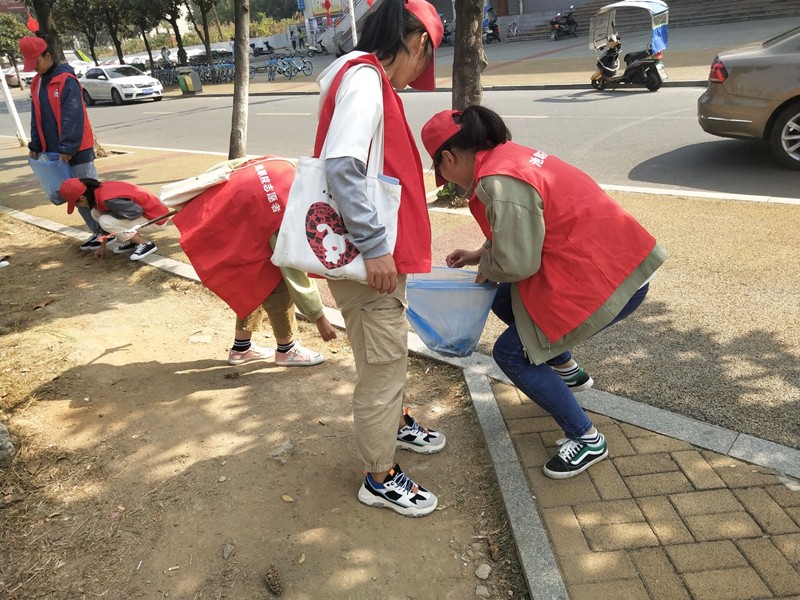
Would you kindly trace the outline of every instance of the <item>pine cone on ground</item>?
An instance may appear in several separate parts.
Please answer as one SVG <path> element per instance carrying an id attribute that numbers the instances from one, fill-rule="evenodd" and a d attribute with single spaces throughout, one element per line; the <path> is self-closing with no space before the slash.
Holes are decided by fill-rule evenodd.
<path id="1" fill-rule="evenodd" d="M 270 565 L 265 574 L 266 584 L 269 591 L 275 595 L 281 595 L 283 592 L 283 586 L 278 572 L 274 565 Z"/>

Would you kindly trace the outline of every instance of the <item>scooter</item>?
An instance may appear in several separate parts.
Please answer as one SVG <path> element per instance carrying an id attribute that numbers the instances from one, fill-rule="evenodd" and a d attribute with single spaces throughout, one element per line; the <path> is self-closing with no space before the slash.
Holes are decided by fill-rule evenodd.
<path id="1" fill-rule="evenodd" d="M 500 42 L 501 40 L 499 27 L 497 23 L 498 19 L 493 7 L 489 7 L 486 11 L 487 17 L 483 21 L 483 35 L 482 40 L 485 45 L 494 41 Z"/>
<path id="2" fill-rule="evenodd" d="M 661 60 L 662 52 L 654 53 L 651 48 L 641 51 L 626 54 L 623 59 L 626 65 L 624 72 L 620 75 L 616 74 L 620 68 L 619 56 L 622 46 L 621 40 L 618 34 L 613 34 L 608 40 L 605 50 L 596 63 L 597 71 L 591 76 L 591 84 L 594 89 L 602 90 L 609 86 L 615 86 L 628 84 L 643 85 L 650 91 L 657 91 L 667 79 L 666 71 Z"/>
<path id="3" fill-rule="evenodd" d="M 443 32 L 442 43 L 454 46 L 454 42 L 455 40 L 454 36 L 454 32 L 451 25 L 448 25 L 447 21 L 443 19 Z"/>
<path id="4" fill-rule="evenodd" d="M 254 57 L 267 56 L 275 53 L 274 48 L 270 44 L 268 40 L 265 40 L 264 45 L 265 43 L 265 48 L 258 47 L 253 43 L 250 44 L 251 49 L 252 47 Z"/>
<path id="5" fill-rule="evenodd" d="M 328 55 L 329 53 L 328 49 L 324 45 L 321 40 L 323 39 L 321 35 L 316 38 L 313 44 L 308 45 L 307 50 L 309 57 L 313 57 L 316 54 L 321 54 Z"/>
<path id="6" fill-rule="evenodd" d="M 570 35 L 574 37 L 577 37 L 578 24 L 572 16 L 573 12 L 573 7 L 571 4 L 569 11 L 566 15 L 562 15 L 560 12 L 556 14 L 554 18 L 550 20 L 551 30 L 551 39 L 558 41 Z"/>

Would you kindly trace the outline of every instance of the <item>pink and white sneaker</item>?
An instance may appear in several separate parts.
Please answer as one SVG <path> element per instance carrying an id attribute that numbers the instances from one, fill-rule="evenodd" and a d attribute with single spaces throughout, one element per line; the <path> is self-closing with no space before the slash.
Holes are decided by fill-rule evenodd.
<path id="1" fill-rule="evenodd" d="M 238 351 L 230 350 L 227 363 L 235 366 L 249 362 L 259 360 L 264 360 L 272 358 L 275 353 L 271 348 L 260 347 L 251 343 L 251 347 L 246 351 L 242 352 Z"/>
<path id="2" fill-rule="evenodd" d="M 324 359 L 323 355 L 317 352 L 302 346 L 298 343 L 287 352 L 276 352 L 275 357 L 275 364 L 279 366 L 313 366 L 322 363 Z"/>

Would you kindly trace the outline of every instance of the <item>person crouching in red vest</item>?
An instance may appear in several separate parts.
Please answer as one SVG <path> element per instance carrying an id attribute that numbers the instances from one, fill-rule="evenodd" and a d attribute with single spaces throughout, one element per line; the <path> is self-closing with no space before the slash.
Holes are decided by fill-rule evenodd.
<path id="1" fill-rule="evenodd" d="M 608 455 L 604 436 L 594 426 L 572 393 L 590 388 L 594 380 L 573 360 L 570 348 L 635 311 L 644 299 L 652 277 L 668 255 L 652 236 L 587 174 L 547 153 L 510 142 L 511 135 L 499 114 L 480 106 L 471 106 L 462 111 L 440 111 L 422 129 L 422 140 L 433 161 L 438 185 L 451 180 L 466 189 L 470 208 L 487 241 L 476 250 L 457 249 L 446 257 L 447 266 L 479 265 L 477 280 L 500 282 L 492 311 L 510 327 L 496 341 L 492 355 L 500 368 L 522 392 L 552 415 L 565 434 L 557 454 L 543 466 L 545 476 L 563 480 L 577 475 Z"/>
<path id="2" fill-rule="evenodd" d="M 106 232 L 113 234 L 119 234 L 159 217 L 165 217 L 147 226 L 163 226 L 167 224 L 170 209 L 163 205 L 157 197 L 147 190 L 136 185 L 120 181 L 112 181 L 103 183 L 91 178 L 71 178 L 64 181 L 59 189 L 59 194 L 67 201 L 67 211 L 70 215 L 76 207 L 88 207 L 93 217 Z M 148 240 L 137 231 L 129 240 L 118 242 L 113 251 L 118 254 L 131 252 L 130 260 L 137 261 L 157 251 L 155 242 Z M 103 259 L 105 255 L 107 239 L 102 237 L 100 245 L 95 251 L 95 258 Z"/>

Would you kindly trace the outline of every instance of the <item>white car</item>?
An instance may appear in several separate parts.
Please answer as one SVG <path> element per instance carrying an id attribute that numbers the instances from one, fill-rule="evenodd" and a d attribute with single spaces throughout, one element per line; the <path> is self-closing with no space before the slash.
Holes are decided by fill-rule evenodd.
<path id="1" fill-rule="evenodd" d="M 83 88 L 83 95 L 86 105 L 93 105 L 96 101 L 111 100 L 114 104 L 119 105 L 135 100 L 152 99 L 159 102 L 162 98 L 163 87 L 159 80 L 146 75 L 133 66 L 125 65 L 109 66 L 92 67 L 79 80 Z"/>

